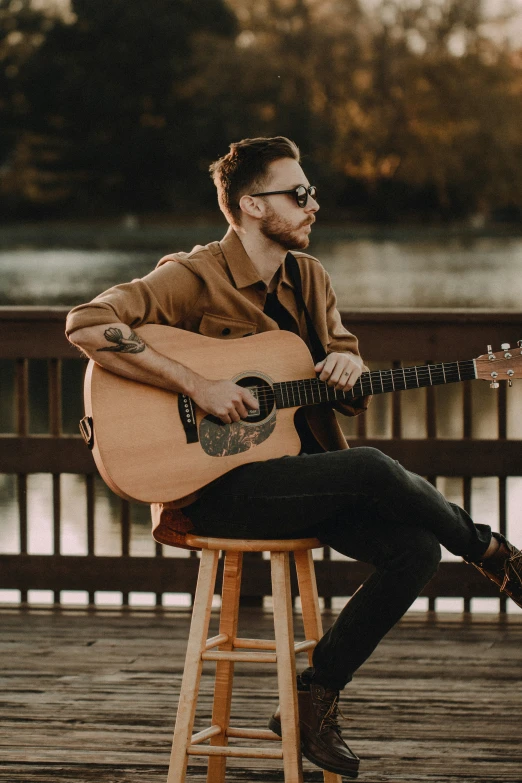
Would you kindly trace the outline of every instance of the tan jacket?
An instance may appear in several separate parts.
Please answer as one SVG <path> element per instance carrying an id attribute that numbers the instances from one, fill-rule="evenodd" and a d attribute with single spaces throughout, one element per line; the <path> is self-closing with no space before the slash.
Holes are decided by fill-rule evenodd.
<path id="1" fill-rule="evenodd" d="M 230 339 L 279 328 L 277 323 L 263 313 L 266 297 L 266 288 L 235 231 L 231 227 L 222 241 L 196 247 L 189 253 L 176 253 L 162 258 L 156 269 L 143 278 L 111 288 L 88 303 L 74 308 L 68 315 L 65 332 L 69 337 L 74 331 L 85 327 L 120 322 L 135 328 L 143 324 L 154 323 L 174 326 L 215 338 Z M 342 324 L 328 274 L 320 262 L 305 253 L 295 252 L 302 278 L 303 295 L 320 339 L 327 353 L 349 351 L 358 355 L 358 340 Z M 306 409 L 306 418 L 315 437 L 326 450 L 347 449 L 347 443 L 330 406 L 315 405 Z M 308 343 L 307 329 L 303 313 L 299 313 L 288 273 L 284 265 L 277 286 L 277 298 L 297 322 L 300 336 Z M 362 398 L 351 405 L 338 405 L 346 415 L 356 415 L 366 409 L 370 398 Z"/>

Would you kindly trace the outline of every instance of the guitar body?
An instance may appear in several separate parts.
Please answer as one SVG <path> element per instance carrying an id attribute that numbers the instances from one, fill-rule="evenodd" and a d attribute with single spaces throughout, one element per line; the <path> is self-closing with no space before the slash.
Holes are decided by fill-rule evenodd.
<path id="1" fill-rule="evenodd" d="M 272 388 L 274 382 L 316 378 L 313 361 L 306 344 L 295 334 L 285 331 L 272 331 L 238 339 L 216 339 L 162 325 L 146 325 L 135 330 L 147 344 L 209 379 L 230 379 L 241 385 L 260 387 L 260 414 L 249 420 L 226 425 L 194 407 L 198 436 L 196 442 L 188 442 L 178 406 L 178 394 L 123 378 L 90 361 L 85 380 L 85 414 L 92 418 L 94 459 L 102 477 L 112 490 L 126 499 L 149 503 L 175 501 L 188 495 L 241 464 L 300 453 L 300 440 L 294 425 L 295 408 L 275 409 Z"/>
<path id="2" fill-rule="evenodd" d="M 487 354 L 470 360 L 364 372 L 349 391 L 338 391 L 316 377 L 312 357 L 304 341 L 292 332 L 275 330 L 237 339 L 215 339 L 167 326 L 147 325 L 136 330 L 143 339 L 160 353 L 177 361 L 210 380 L 228 379 L 249 388 L 260 404 L 259 411 L 250 411 L 248 419 L 227 425 L 198 409 L 186 396 L 123 378 L 90 361 L 85 380 L 85 418 L 81 423 L 82 433 L 91 447 L 100 474 L 112 490 L 124 498 L 148 503 L 176 501 L 188 496 L 225 473 L 243 464 L 299 453 L 301 443 L 293 422 L 296 410 L 300 406 L 341 401 L 348 402 L 359 397 L 476 379 L 488 380 L 493 388 L 498 388 L 500 381 L 511 381 L 521 376 L 522 340 L 515 350 L 503 343 L 501 352 L 493 353 L 489 345 Z"/>

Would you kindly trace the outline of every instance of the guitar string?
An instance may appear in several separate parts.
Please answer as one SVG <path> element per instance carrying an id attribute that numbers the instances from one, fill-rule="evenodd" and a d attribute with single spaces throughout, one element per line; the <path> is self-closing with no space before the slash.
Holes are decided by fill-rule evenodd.
<path id="1" fill-rule="evenodd" d="M 457 376 L 461 371 L 473 370 L 473 375 L 469 379 L 474 378 L 474 366 L 472 362 L 466 362 L 467 367 L 464 366 L 464 362 L 460 362 L 458 367 L 447 364 L 443 365 L 429 365 L 430 370 L 422 366 L 417 367 L 397 368 L 372 372 L 363 374 L 358 380 L 358 382 L 369 383 L 376 382 L 377 385 L 384 385 L 385 382 L 392 383 L 398 380 L 403 383 L 415 380 L 411 388 L 417 387 L 416 379 L 431 379 L 434 374 L 438 373 L 442 373 L 442 379 L 446 375 L 457 373 Z M 284 381 L 278 383 L 295 384 L 313 383 L 316 384 L 326 384 L 326 381 L 321 381 L 317 378 L 309 378 Z M 405 373 L 409 373 L 410 377 L 406 377 Z"/>
<path id="2" fill-rule="evenodd" d="M 364 373 L 357 381 L 353 388 L 345 392 L 339 390 L 316 378 L 277 382 L 272 387 L 257 386 L 257 398 L 259 402 L 273 406 L 278 394 L 283 402 L 286 395 L 290 408 L 295 402 L 297 394 L 301 405 L 301 394 L 312 397 L 312 402 L 316 402 L 313 394 L 320 396 L 318 402 L 325 401 L 350 401 L 360 394 L 383 393 L 408 389 L 408 380 L 412 381 L 415 376 L 415 381 L 409 388 L 422 388 L 418 380 L 429 382 L 421 384 L 423 387 L 448 383 L 446 374 L 457 373 L 456 381 L 475 379 L 475 369 L 474 360 L 464 360 L 459 362 L 443 363 L 419 366 L 410 366 L 402 368 L 391 368 Z M 468 370 L 472 370 L 473 374 L 466 378 L 459 377 Z M 410 378 L 406 378 L 406 373 L 410 373 Z M 439 373 L 438 380 L 435 376 Z M 374 382 L 377 389 L 373 387 Z"/>
<path id="3" fill-rule="evenodd" d="M 280 391 L 258 395 L 257 398 L 260 403 L 271 407 L 277 402 L 283 403 L 278 407 L 292 407 L 302 405 L 324 402 L 350 402 L 362 395 L 358 393 L 344 392 L 336 390 L 332 388 L 327 394 L 317 395 L 319 399 L 316 399 L 313 393 L 309 394 L 304 393 L 300 394 L 298 390 L 284 391 Z M 407 390 L 405 389 L 384 389 L 381 393 L 396 391 Z M 363 391 L 363 396 L 371 394 L 371 390 Z"/>
<path id="4" fill-rule="evenodd" d="M 397 387 L 397 381 L 401 386 L 406 383 L 405 389 L 410 381 L 414 381 L 409 388 L 416 388 L 421 386 L 416 380 L 430 380 L 430 385 L 441 385 L 436 381 L 448 382 L 461 380 L 470 380 L 474 378 L 474 366 L 466 368 L 460 367 L 460 371 L 456 376 L 457 368 L 452 370 L 445 367 L 444 373 L 440 368 L 437 372 L 442 373 L 438 378 L 434 379 L 434 370 L 428 373 L 421 374 L 417 372 L 415 377 L 405 377 L 401 371 L 394 377 L 389 375 L 390 371 L 379 371 L 375 374 L 366 373 L 357 380 L 356 384 L 362 386 L 366 385 L 371 387 L 373 382 L 377 387 L 381 386 L 383 388 L 389 384 L 391 390 Z M 277 382 L 273 385 L 281 387 L 285 386 L 288 390 L 297 391 L 306 389 L 310 391 L 318 391 L 333 390 L 333 387 L 327 385 L 327 381 L 321 381 L 315 378 Z M 462 374 L 473 368 L 473 374 L 466 378 L 461 378 Z M 454 375 L 452 379 L 447 381 L 447 376 Z M 268 387 L 257 387 L 262 391 Z M 385 372 L 388 372 L 388 377 L 383 376 Z"/>
<path id="5" fill-rule="evenodd" d="M 276 382 L 273 387 L 258 386 L 258 399 L 263 402 L 273 402 L 277 394 L 281 396 L 294 397 L 301 393 L 321 396 L 330 395 L 336 400 L 335 394 L 340 394 L 353 397 L 355 387 L 359 386 L 361 392 L 366 393 L 376 392 L 372 385 L 377 386 L 377 393 L 388 391 L 408 389 L 408 381 L 414 381 L 409 388 L 417 388 L 422 386 L 416 380 L 429 380 L 430 384 L 423 384 L 423 387 L 451 382 L 453 379 L 447 380 L 446 375 L 458 373 L 458 377 L 454 376 L 454 381 L 469 380 L 475 378 L 474 360 L 465 361 L 423 366 L 390 369 L 365 373 L 359 378 L 354 387 L 346 392 L 338 390 L 317 378 L 303 379 L 288 381 Z M 461 374 L 465 374 L 467 370 L 473 370 L 473 374 L 468 377 L 460 378 Z M 436 373 L 440 373 L 438 379 L 432 378 Z M 406 377 L 405 373 L 410 373 L 410 378 Z"/>

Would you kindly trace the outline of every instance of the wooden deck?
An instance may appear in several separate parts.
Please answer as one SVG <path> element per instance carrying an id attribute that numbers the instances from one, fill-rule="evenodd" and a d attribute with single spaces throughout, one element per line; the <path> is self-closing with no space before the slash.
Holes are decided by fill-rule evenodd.
<path id="1" fill-rule="evenodd" d="M 0 781 L 16 783 L 165 783 L 175 709 L 182 672 L 189 611 L 107 610 L 29 610 L 14 608 L 0 611 L 2 664 L 0 690 Z M 362 759 L 359 780 L 371 783 L 462 783 L 520 783 L 522 779 L 522 689 L 520 681 L 522 654 L 522 615 L 476 616 L 411 614 L 391 632 L 343 695 L 344 736 Z M 278 701 L 273 666 L 238 665 L 234 705 L 235 725 L 263 725 Z M 284 780 L 277 762 L 262 762 L 246 771 L 240 762 L 231 762 L 228 780 L 246 783 L 273 783 Z M 254 609 L 243 610 L 240 633 L 250 637 L 269 635 L 271 614 Z M 205 669 L 198 727 L 206 726 L 209 716 L 211 663 Z M 206 779 L 202 759 L 193 759 L 187 781 L 201 783 Z M 319 783 L 323 776 L 305 761 L 305 781 Z M 327 628 L 331 621 L 328 615 L 323 619 Z"/>

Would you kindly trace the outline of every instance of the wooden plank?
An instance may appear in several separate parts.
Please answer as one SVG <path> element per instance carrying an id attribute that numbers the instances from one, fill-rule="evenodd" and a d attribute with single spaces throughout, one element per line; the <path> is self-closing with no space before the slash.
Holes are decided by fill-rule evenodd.
<path id="1" fill-rule="evenodd" d="M 341 312 L 343 324 L 358 337 L 363 356 L 376 361 L 385 361 L 399 354 L 403 362 L 417 361 L 420 356 L 430 356 L 434 362 L 470 359 L 486 353 L 487 344 L 492 344 L 494 350 L 499 350 L 502 342 L 510 342 L 513 346 L 522 334 L 522 312 L 512 311 L 497 314 L 480 310 L 404 310 L 398 311 L 354 310 Z"/>
<path id="2" fill-rule="evenodd" d="M 15 384 L 16 430 L 18 436 L 23 437 L 28 435 L 29 427 L 29 367 L 27 358 L 21 358 L 16 360 Z"/>
<path id="3" fill-rule="evenodd" d="M 165 783 L 175 713 L 179 692 L 191 611 L 45 611 L 3 610 L 0 615 L 3 632 L 0 641 L 2 692 L 0 703 L 0 781 L 6 783 Z M 510 615 L 500 620 L 483 616 L 437 615 L 429 618 L 410 614 L 390 632 L 342 695 L 343 735 L 361 758 L 361 780 L 403 783 L 500 783 L 520 783 L 522 748 L 512 720 L 522 709 L 522 690 L 518 687 L 522 633 L 522 615 Z M 248 728 L 264 728 L 278 701 L 275 667 L 244 664 L 238 672 L 232 706 L 234 723 Z M 232 783 L 283 783 L 280 760 L 231 760 L 226 779 Z M 270 637 L 273 617 L 262 610 L 250 609 L 241 613 L 241 633 L 250 637 Z M 204 665 L 196 730 L 209 724 L 214 666 Z M 188 769 L 187 783 L 202 783 L 206 778 L 204 759 L 192 759 Z M 320 783 L 323 773 L 304 759 L 304 783 Z M 302 639 L 300 616 L 294 615 L 295 633 Z M 212 613 L 211 628 L 217 630 L 217 616 Z"/>
<path id="4" fill-rule="evenodd" d="M 354 448 L 361 446 L 369 446 L 379 449 L 400 462 L 405 467 L 421 475 L 458 476 L 522 476 L 522 442 L 515 440 L 507 440 L 503 441 L 489 440 L 412 439 L 405 440 L 365 439 L 364 441 L 354 440 L 350 445 Z"/>
<path id="5" fill-rule="evenodd" d="M 0 555 L 0 587 L 4 589 L 96 590 L 194 593 L 199 560 L 195 558 L 178 558 L 30 555 Z M 498 588 L 472 567 L 462 562 L 442 562 L 435 576 L 421 593 L 427 597 L 498 597 Z M 322 561 L 315 562 L 319 596 L 351 595 L 372 571 L 372 567 L 362 562 L 339 560 Z M 268 560 L 255 560 L 243 574 L 242 596 L 271 595 L 271 584 Z M 292 571 L 292 595 L 297 596 L 296 576 Z M 220 561 L 219 570 L 221 579 L 222 565 Z"/>
<path id="6" fill-rule="evenodd" d="M 518 440 L 498 440 L 402 439 L 389 439 L 365 438 L 352 441 L 351 447 L 368 446 L 380 449 L 394 459 L 398 459 L 405 467 L 423 475 L 463 476 L 465 470 L 468 476 L 522 476 L 522 442 Z M 21 437 L 0 435 L 0 473 L 90 473 L 96 471 L 92 455 L 80 437 L 70 436 L 55 438 L 45 436 Z"/>
<path id="7" fill-rule="evenodd" d="M 2 344 L 0 358 L 13 359 L 23 358 L 30 359 L 40 358 L 45 359 L 81 359 L 78 351 L 64 336 L 65 313 L 59 322 L 44 320 L 40 318 L 24 320 L 0 320 L 0 326 L 2 333 Z"/>
<path id="8" fill-rule="evenodd" d="M 401 439 L 402 435 L 402 403 L 403 397 L 399 394 L 394 394 L 392 397 L 392 439 Z M 396 369 L 401 367 L 401 361 L 396 359 L 392 363 L 393 368 Z"/>
<path id="9" fill-rule="evenodd" d="M 49 406 L 49 426 L 50 434 L 54 437 L 60 437 L 62 430 L 62 362 L 57 359 L 50 359 L 48 363 Z"/>
<path id="10" fill-rule="evenodd" d="M 6 435 L 0 435 L 0 473 L 74 473 L 87 474 L 97 471 L 91 453 L 80 436 L 63 436 L 59 438 L 44 436 L 21 437 Z"/>
<path id="11" fill-rule="evenodd" d="M 514 345 L 522 334 L 522 313 L 518 311 L 493 312 L 479 309 L 445 310 L 367 310 L 342 311 L 343 323 L 358 336 L 364 356 L 377 360 L 387 360 L 400 354 L 402 361 L 416 361 L 421 356 L 431 356 L 434 361 L 448 361 L 473 358 L 485 352 L 488 343 L 493 345 L 494 350 L 507 341 Z M 78 351 L 68 343 L 64 335 L 65 318 L 69 307 L 0 307 L 0 327 L 2 334 L 0 358 L 73 358 L 78 356 Z M 451 345 L 451 356 L 447 351 Z"/>

